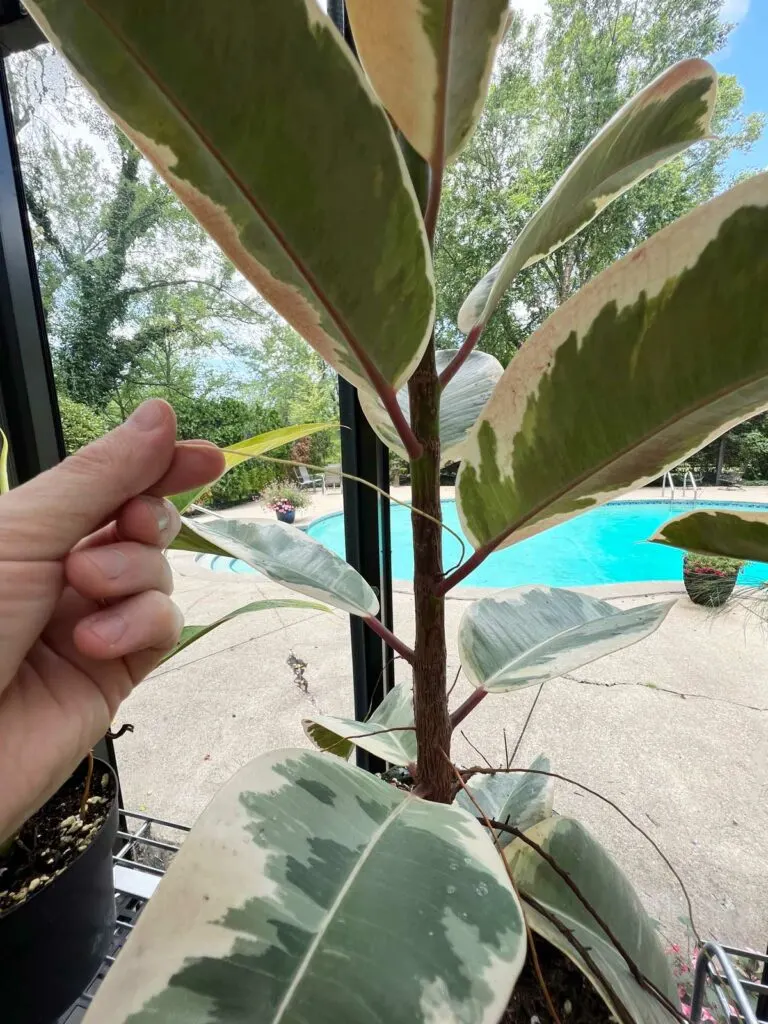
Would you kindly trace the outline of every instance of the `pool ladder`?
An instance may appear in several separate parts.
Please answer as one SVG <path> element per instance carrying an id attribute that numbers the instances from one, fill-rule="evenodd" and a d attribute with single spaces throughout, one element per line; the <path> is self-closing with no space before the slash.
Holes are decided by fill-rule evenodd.
<path id="1" fill-rule="evenodd" d="M 691 487 L 693 498 L 693 503 L 697 502 L 698 494 L 698 487 L 693 472 L 689 469 L 684 472 L 682 488 L 682 498 L 685 499 L 689 481 Z M 670 471 L 666 471 L 662 479 L 662 499 L 665 498 L 667 485 L 669 486 L 670 496 L 670 501 L 675 501 L 675 487 L 674 480 Z"/>

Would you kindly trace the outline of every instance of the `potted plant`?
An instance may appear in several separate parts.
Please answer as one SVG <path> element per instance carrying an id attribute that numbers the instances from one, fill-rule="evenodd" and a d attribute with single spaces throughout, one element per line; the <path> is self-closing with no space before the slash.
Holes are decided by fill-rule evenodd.
<path id="1" fill-rule="evenodd" d="M 136 5 L 122 0 L 28 0 L 29 10 L 106 107 L 247 277 L 334 368 L 356 386 L 365 415 L 390 448 L 410 462 L 414 567 L 413 646 L 381 624 L 377 595 L 351 566 L 306 534 L 263 521 L 185 522 L 174 547 L 236 555 L 289 588 L 361 619 L 411 670 L 365 722 L 316 714 L 303 723 L 314 746 L 263 754 L 241 770 L 204 811 L 94 1001 L 88 1024 L 149 1020 L 234 1020 L 455 1021 L 470 1024 L 556 1019 L 668 1024 L 680 1018 L 679 994 L 654 925 L 618 864 L 576 819 L 553 814 L 553 772 L 545 755 L 523 768 L 453 764 L 451 735 L 480 702 L 556 677 L 651 634 L 669 611 L 669 601 L 620 610 L 587 594 L 543 587 L 522 587 L 463 605 L 457 648 L 473 692 L 463 703 L 448 703 L 445 597 L 492 553 L 654 479 L 738 420 L 748 418 L 768 404 L 765 297 L 768 281 L 768 174 L 752 177 L 663 230 L 586 285 L 526 341 L 506 370 L 477 347 L 486 324 L 514 276 L 564 245 L 630 185 L 710 133 L 717 74 L 704 60 L 686 60 L 665 72 L 622 108 L 574 161 L 502 257 L 470 293 L 457 318 L 464 340 L 457 349 L 435 351 L 432 255 L 444 170 L 474 129 L 508 17 L 506 0 L 401 4 L 346 0 L 360 64 L 315 0 L 236 4 L 225 19 L 205 3 Z M 457 567 L 443 565 L 440 466 L 460 461 L 455 502 L 471 551 Z M 374 777 L 347 763 L 356 745 L 401 768 L 397 780 Z"/>
<path id="2" fill-rule="evenodd" d="M 118 824 L 117 783 L 109 765 L 89 756 L 64 785 L 0 848 L 0 949 L 2 953 L 2 993 L 3 1019 L 12 1024 L 52 1024 L 76 1000 L 99 969 L 114 937 L 115 907 L 112 857 Z"/>
<path id="3" fill-rule="evenodd" d="M 740 572 L 746 562 L 736 559 L 686 552 L 683 564 L 683 578 L 685 587 L 689 597 L 696 604 L 712 607 L 722 606 L 732 594 Z"/>
<path id="4" fill-rule="evenodd" d="M 279 482 L 274 482 L 266 487 L 261 496 L 261 502 L 265 507 L 274 511 L 278 520 L 285 523 L 292 524 L 295 519 L 296 510 L 305 509 L 309 503 L 305 494 L 298 488 L 290 484 Z"/>

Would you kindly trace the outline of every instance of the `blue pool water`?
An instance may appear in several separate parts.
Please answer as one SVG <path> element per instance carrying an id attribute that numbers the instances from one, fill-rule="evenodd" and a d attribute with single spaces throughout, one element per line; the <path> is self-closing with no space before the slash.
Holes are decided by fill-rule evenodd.
<path id="1" fill-rule="evenodd" d="M 463 585 L 479 587 L 506 587 L 534 583 L 552 586 L 584 586 L 642 581 L 681 580 L 683 555 L 680 551 L 649 543 L 647 539 L 667 520 L 693 507 L 689 502 L 611 502 L 492 555 L 463 581 Z M 391 513 L 393 578 L 410 581 L 413 576 L 409 510 L 393 504 Z M 344 516 L 340 513 L 321 518 L 308 527 L 308 534 L 344 557 Z M 742 572 L 743 581 L 752 584 L 768 580 L 768 565 L 753 563 Z M 447 568 L 459 561 L 459 543 L 450 534 L 444 533 L 444 563 Z M 748 510 L 766 510 L 766 506 L 746 503 L 696 502 L 696 509 L 723 507 Z M 442 501 L 445 523 L 461 535 L 455 501 Z M 467 542 L 467 554 L 472 552 Z"/>
<path id="2" fill-rule="evenodd" d="M 647 542 L 662 523 L 694 507 L 690 502 L 618 501 L 602 506 L 492 555 L 463 581 L 462 585 L 478 587 L 508 587 L 533 583 L 553 586 L 586 586 L 643 581 L 681 580 L 683 552 Z M 392 548 L 392 570 L 394 579 L 411 580 L 413 576 L 410 511 L 393 503 L 391 510 Z M 307 528 L 307 533 L 341 556 L 345 557 L 343 512 L 319 518 Z M 241 572 L 254 572 L 246 563 L 231 558 L 200 556 L 213 568 Z M 752 563 L 742 571 L 741 582 L 753 585 L 768 581 L 768 564 Z M 725 502 L 696 502 L 696 510 L 722 507 L 745 510 L 768 510 L 765 504 Z M 453 567 L 459 560 L 460 548 L 456 539 L 444 531 L 444 565 Z M 442 501 L 444 522 L 461 535 L 455 501 Z M 466 556 L 472 552 L 471 545 L 466 541 Z"/>

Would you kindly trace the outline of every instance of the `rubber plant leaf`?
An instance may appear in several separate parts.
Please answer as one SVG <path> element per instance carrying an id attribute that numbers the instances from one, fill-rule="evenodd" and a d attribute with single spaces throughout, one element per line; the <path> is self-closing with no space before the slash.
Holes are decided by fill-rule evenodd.
<path id="1" fill-rule="evenodd" d="M 315 424 L 304 424 L 281 427 L 252 437 L 228 446 L 221 448 L 225 461 L 225 467 L 222 476 L 235 466 L 270 451 L 321 431 L 338 428 L 338 422 L 328 422 Z M 179 512 L 183 512 L 213 485 L 209 484 L 204 487 L 194 489 L 172 496 L 171 500 Z"/>
<path id="2" fill-rule="evenodd" d="M 268 301 L 342 375 L 360 389 L 389 394 L 406 382 L 419 362 L 431 333 L 434 305 L 431 260 L 419 208 L 394 133 L 359 64 L 316 0 L 251 0 L 233 5 L 226 13 L 206 0 L 185 0 L 182 17 L 173 0 L 34 0 L 27 8 L 51 42 L 62 52 L 102 105 L 151 163 L 234 264 Z"/>
<path id="3" fill-rule="evenodd" d="M 465 785 L 472 798 L 462 789 L 453 801 L 472 814 L 478 816 L 478 807 L 487 818 L 512 825 L 524 832 L 553 814 L 554 788 L 554 778 L 534 772 L 550 772 L 550 760 L 543 754 L 537 757 L 530 766 L 534 771 L 529 774 L 523 772 L 474 775 Z M 502 848 L 510 844 L 513 837 L 508 832 L 496 831 L 496 840 Z"/>
<path id="4" fill-rule="evenodd" d="M 515 838 L 505 852 L 530 928 L 567 956 L 590 980 L 617 1019 L 626 1019 L 617 1012 L 618 1005 L 622 1005 L 636 1024 L 670 1024 L 677 1019 L 650 991 L 635 980 L 625 960 L 607 934 L 564 881 L 536 850 Z M 568 876 L 625 950 L 638 969 L 677 1010 L 679 1006 L 677 988 L 656 928 L 629 881 L 612 858 L 578 821 L 554 815 L 526 832 L 526 836 L 548 854 Z M 550 913 L 585 949 L 604 980 L 587 964 L 569 938 L 545 915 Z M 525 900 L 528 896 L 543 908 L 544 914 Z"/>
<path id="5" fill-rule="evenodd" d="M 758 174 L 666 228 L 598 276 L 548 318 L 514 357 L 469 437 L 457 481 L 457 501 L 463 530 L 474 546 L 488 551 L 521 540 L 654 479 L 733 425 L 768 407 L 768 175 Z"/>
<path id="6" fill-rule="evenodd" d="M 458 326 L 465 333 L 487 321 L 504 293 L 520 270 L 537 262 L 561 246 L 591 222 L 604 208 L 639 181 L 698 141 L 709 135 L 717 88 L 717 74 L 710 64 L 700 59 L 687 59 L 670 67 L 620 109 L 562 175 L 541 206 L 503 257 L 474 288 L 459 311 Z"/>
<path id="7" fill-rule="evenodd" d="M 496 51 L 507 26 L 508 0 L 401 0 L 397 3 L 383 3 L 379 0 L 348 0 L 346 4 L 358 53 L 378 95 L 413 148 L 426 160 L 436 166 L 456 156 L 470 138 L 483 109 Z"/>
<path id="8" fill-rule="evenodd" d="M 479 351 L 473 351 L 447 385 L 440 397 L 440 421 L 441 461 L 445 463 L 461 461 L 469 433 L 504 372 L 502 365 L 493 355 Z M 388 447 L 406 457 L 405 448 L 384 406 L 376 396 L 360 394 L 360 402 L 366 417 L 376 433 Z M 435 354 L 438 375 L 448 366 L 455 355 L 455 350 L 440 349 Z M 397 401 L 405 419 L 410 422 L 409 401 L 407 387 L 397 393 Z"/>
<path id="9" fill-rule="evenodd" d="M 393 764 L 404 766 L 416 761 L 417 753 L 411 684 L 398 684 L 386 695 L 381 703 L 364 722 L 346 718 L 318 715 L 303 720 L 302 725 L 306 734 L 318 748 L 347 760 L 355 746 L 359 746 L 374 755 Z"/>
<path id="10" fill-rule="evenodd" d="M 271 610 L 278 608 L 295 608 L 329 612 L 331 609 L 321 603 L 287 599 L 255 601 L 242 606 L 206 625 L 184 625 L 178 642 L 173 649 L 164 656 L 162 662 L 167 661 L 195 642 L 215 629 L 241 615 L 255 612 Z"/>
<path id="11" fill-rule="evenodd" d="M 151 1021 L 182 1021 L 186 1024 L 341 1022 L 352 1024 L 452 1021 L 495 1024 L 502 1015 L 525 958 L 526 938 L 521 909 L 503 863 L 487 832 L 463 810 L 420 799 L 334 757 L 302 749 L 266 753 L 242 769 L 208 805 L 174 860 L 92 1003 L 89 1024 L 147 1024 Z"/>
<path id="12" fill-rule="evenodd" d="M 186 519 L 183 529 L 171 546 L 175 549 L 232 556 L 245 562 L 272 580 L 313 599 L 323 601 L 349 614 L 370 618 L 377 613 L 379 605 L 375 594 L 363 577 L 344 560 L 301 530 L 280 522 L 264 522 L 223 518 L 203 523 Z"/>
<path id="13" fill-rule="evenodd" d="M 708 509 L 683 514 L 664 523 L 649 540 L 655 543 L 707 555 L 719 556 L 747 561 L 768 562 L 768 513 L 719 509 Z"/>
<path id="14" fill-rule="evenodd" d="M 539 683 L 558 677 L 635 643 L 653 633 L 665 618 L 674 600 L 620 610 L 600 599 L 578 592 L 541 586 L 525 586 L 504 591 L 471 604 L 464 613 L 459 626 L 458 643 L 463 670 L 473 685 L 491 692 L 503 692 Z"/>

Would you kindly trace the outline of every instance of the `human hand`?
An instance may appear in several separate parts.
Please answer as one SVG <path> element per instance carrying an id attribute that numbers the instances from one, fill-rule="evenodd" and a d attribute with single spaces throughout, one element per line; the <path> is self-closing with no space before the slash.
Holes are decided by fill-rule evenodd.
<path id="1" fill-rule="evenodd" d="M 120 704 L 178 640 L 183 617 L 170 599 L 173 575 L 162 551 L 177 534 L 181 520 L 172 505 L 161 497 L 205 484 L 224 472 L 223 455 L 207 442 L 176 442 L 176 419 L 170 406 L 157 399 L 145 403 L 122 425 L 57 466 L 0 498 L 0 841 L 12 833 L 53 794 L 107 730 Z"/>

